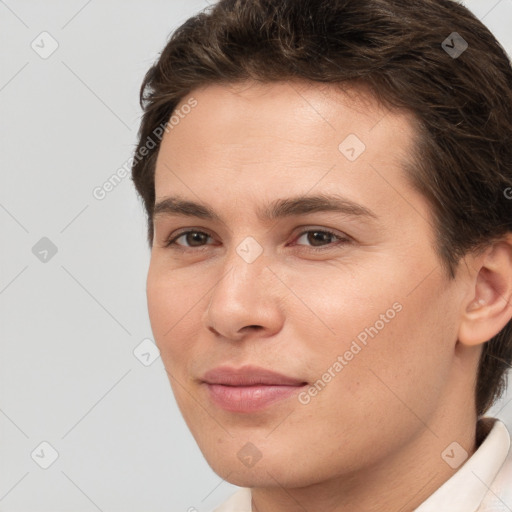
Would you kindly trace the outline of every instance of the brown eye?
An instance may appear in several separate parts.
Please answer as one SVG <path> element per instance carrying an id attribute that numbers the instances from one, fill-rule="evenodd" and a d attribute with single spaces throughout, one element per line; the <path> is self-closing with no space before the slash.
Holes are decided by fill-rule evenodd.
<path id="1" fill-rule="evenodd" d="M 203 232 L 190 230 L 190 231 L 183 232 L 177 236 L 173 238 L 166 243 L 166 247 L 173 245 L 181 246 L 186 247 L 200 247 L 206 242 L 208 238 L 212 238 L 209 235 Z M 185 243 L 178 243 L 176 242 L 183 238 Z"/>
<path id="2" fill-rule="evenodd" d="M 321 248 L 328 247 L 333 244 L 333 239 L 338 241 L 341 243 L 350 241 L 347 239 L 341 237 L 333 232 L 327 230 L 313 229 L 311 230 L 307 230 L 302 232 L 297 240 L 298 241 L 303 238 L 311 247 L 316 248 Z M 306 245 L 300 243 L 297 245 Z"/>
<path id="3" fill-rule="evenodd" d="M 323 231 L 309 231 L 306 233 L 306 238 L 308 242 L 312 244 L 313 246 L 322 245 L 325 243 L 330 243 L 334 235 L 330 233 Z"/>

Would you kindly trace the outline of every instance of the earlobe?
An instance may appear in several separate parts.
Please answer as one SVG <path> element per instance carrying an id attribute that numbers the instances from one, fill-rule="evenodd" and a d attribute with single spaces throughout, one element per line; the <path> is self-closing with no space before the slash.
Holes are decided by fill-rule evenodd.
<path id="1" fill-rule="evenodd" d="M 471 286 L 471 295 L 463 312 L 458 337 L 459 342 L 468 346 L 473 346 L 484 343 L 492 338 L 502 330 L 512 318 L 512 238 L 510 237 L 504 240 L 494 243 L 484 254 L 474 258 L 472 264 L 475 271 Z"/>

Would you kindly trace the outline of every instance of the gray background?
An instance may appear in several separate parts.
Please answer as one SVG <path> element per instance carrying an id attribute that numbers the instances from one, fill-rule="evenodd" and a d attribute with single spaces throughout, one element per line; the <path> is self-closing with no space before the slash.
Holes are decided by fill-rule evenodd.
<path id="1" fill-rule="evenodd" d="M 145 280 L 149 258 L 143 212 L 128 176 L 100 201 L 92 193 L 123 165 L 133 153 L 140 116 L 138 94 L 143 75 L 165 44 L 169 34 L 192 14 L 207 6 L 206 0 L 96 1 L 80 0 L 53 2 L 0 0 L 0 99 L 1 125 L 0 221 L 2 237 L 0 275 L 1 352 L 0 361 L 0 511 L 34 512 L 53 511 L 208 511 L 237 489 L 211 472 L 188 431 L 175 404 L 161 360 L 153 356 L 141 342 L 152 337 L 146 309 Z M 512 49 L 512 0 L 474 1 L 465 2 L 498 37 L 509 53 Z M 512 427 L 512 391 L 493 410 Z M 46 470 L 39 466 L 52 463 L 52 449 L 40 443 L 48 442 L 59 456 Z M 53 44 L 59 47 L 48 56 Z"/>

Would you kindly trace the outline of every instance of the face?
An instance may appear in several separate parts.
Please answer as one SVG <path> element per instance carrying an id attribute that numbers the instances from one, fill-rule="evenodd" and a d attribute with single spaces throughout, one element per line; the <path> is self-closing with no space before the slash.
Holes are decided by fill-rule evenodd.
<path id="1" fill-rule="evenodd" d="M 191 95 L 197 103 L 164 136 L 156 165 L 155 184 L 156 197 L 155 232 L 146 290 L 151 325 L 179 407 L 204 456 L 217 473 L 238 486 L 303 486 L 356 472 L 389 459 L 424 434 L 426 425 L 438 420 L 449 387 L 461 290 L 445 276 L 435 251 L 430 209 L 423 197 L 409 187 L 402 165 L 412 145 L 413 129 L 409 116 L 389 112 L 355 90 L 348 94 L 327 86 L 295 83 L 247 84 L 217 85 L 195 90 Z"/>

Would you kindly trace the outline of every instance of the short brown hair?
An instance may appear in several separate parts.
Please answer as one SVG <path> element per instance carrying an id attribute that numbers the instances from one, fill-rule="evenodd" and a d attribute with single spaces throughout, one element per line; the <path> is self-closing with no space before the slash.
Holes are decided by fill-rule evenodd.
<path id="1" fill-rule="evenodd" d="M 435 219 L 436 251 L 448 275 L 454 279 L 461 256 L 482 248 L 512 231 L 512 203 L 505 195 L 512 183 L 512 70 L 507 54 L 491 33 L 468 9 L 452 0 L 221 0 L 188 20 L 174 32 L 155 64 L 148 71 L 141 86 L 140 101 L 143 111 L 136 156 L 158 127 L 166 124 L 179 103 L 198 86 L 255 80 L 263 83 L 299 79 L 307 81 L 366 87 L 378 101 L 391 109 L 406 109 L 415 118 L 417 139 L 407 175 L 412 185 L 428 199 Z M 512 320 L 502 331 L 484 345 L 478 372 L 475 395 L 477 415 L 481 416 L 504 391 L 512 356 Z M 159 140 L 144 158 L 134 158 L 132 178 L 145 206 L 148 222 L 148 241 L 151 246 L 153 237 L 154 177 Z"/>

